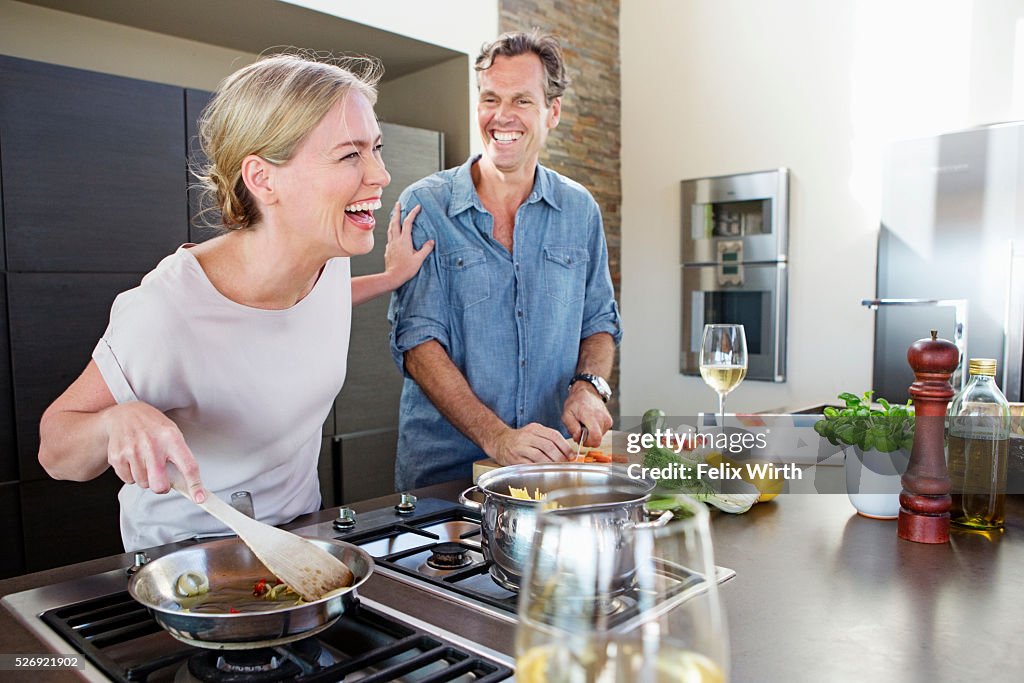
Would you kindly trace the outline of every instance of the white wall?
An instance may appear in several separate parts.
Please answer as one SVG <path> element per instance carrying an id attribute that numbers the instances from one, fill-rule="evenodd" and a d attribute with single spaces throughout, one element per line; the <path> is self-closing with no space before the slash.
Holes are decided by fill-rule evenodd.
<path id="1" fill-rule="evenodd" d="M 843 392 L 870 388 L 874 317 L 858 301 L 874 293 L 875 252 L 879 217 L 881 153 L 887 141 L 1024 117 L 1024 0 L 774 0 L 760 3 L 743 0 L 637 0 L 621 4 L 623 229 L 622 302 L 626 333 L 621 354 L 622 416 L 638 415 L 651 406 L 679 416 L 714 409 L 717 400 L 700 379 L 678 374 L 680 316 L 679 229 L 679 180 L 786 166 L 791 169 L 789 342 L 787 382 L 780 384 L 746 381 L 728 400 L 729 410 L 750 411 L 817 403 Z"/>
<path id="2" fill-rule="evenodd" d="M 465 66 L 470 85 L 470 95 L 464 120 L 468 123 L 475 122 L 476 84 L 473 62 L 483 43 L 493 39 L 498 35 L 499 15 L 498 0 L 377 0 L 373 2 L 344 2 L 340 0 L 283 0 L 292 4 L 326 13 L 461 52 L 469 56 Z M 422 82 L 417 82 L 406 96 L 399 96 L 395 87 L 384 86 L 382 96 L 387 94 L 403 105 L 418 98 L 418 106 L 423 108 L 436 107 L 442 111 L 450 106 L 443 101 L 437 103 L 438 92 L 433 92 L 426 98 Z M 453 145 L 451 141 L 446 141 L 446 166 L 460 165 L 467 156 L 462 145 Z M 469 136 L 469 153 L 479 153 L 483 149 L 474 125 Z M 439 66 L 446 71 L 455 67 L 453 62 Z M 426 123 L 416 124 L 428 128 Z"/>

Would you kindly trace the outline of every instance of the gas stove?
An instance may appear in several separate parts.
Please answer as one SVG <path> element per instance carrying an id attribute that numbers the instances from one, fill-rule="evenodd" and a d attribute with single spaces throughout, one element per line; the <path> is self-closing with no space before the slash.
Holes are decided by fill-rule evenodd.
<path id="1" fill-rule="evenodd" d="M 246 650 L 214 650 L 197 648 L 178 641 L 158 625 L 148 611 L 127 594 L 125 570 L 119 569 L 80 580 L 57 584 L 5 596 L 1 603 L 56 653 L 80 652 L 87 659 L 81 673 L 87 681 L 252 683 L 354 681 L 373 683 L 388 681 L 469 681 L 490 683 L 509 679 L 513 674 L 511 658 L 450 632 L 403 614 L 387 605 L 362 597 L 331 627 L 314 636 L 286 645 Z"/>
<path id="2" fill-rule="evenodd" d="M 359 681 L 366 683 L 389 681 L 500 681 L 512 677 L 511 640 L 501 653 L 453 630 L 456 620 L 439 621 L 454 608 L 472 612 L 495 623 L 515 624 L 518 595 L 494 583 L 481 550 L 480 516 L 472 509 L 447 501 L 403 496 L 401 504 L 356 515 L 342 507 L 336 520 L 290 529 L 301 536 L 339 539 L 362 548 L 375 560 L 374 575 L 365 587 L 376 600 L 361 594 L 355 607 L 346 611 L 336 624 L 315 636 L 285 646 L 230 652 L 201 649 L 179 642 L 157 624 L 147 610 L 128 595 L 125 568 L 64 583 L 53 584 L 3 597 L 2 604 L 55 653 L 79 652 L 88 660 L 83 675 L 89 681 L 217 681 L 223 683 L 273 681 Z M 638 611 L 629 592 L 615 598 L 613 621 L 625 629 L 643 622 L 706 589 L 707 583 L 700 575 L 675 572 L 675 581 L 653 610 Z M 395 609 L 396 600 L 380 577 L 413 588 L 412 594 L 424 595 L 419 616 L 451 627 L 442 628 Z M 720 583 L 736 574 L 719 566 L 716 578 Z"/>
<path id="3" fill-rule="evenodd" d="M 341 508 L 338 519 L 292 530 L 299 535 L 335 538 L 360 547 L 374 558 L 376 573 L 413 586 L 432 594 L 469 607 L 510 623 L 516 623 L 518 594 L 498 585 L 489 575 L 490 563 L 481 552 L 481 522 L 479 513 L 462 505 L 438 499 L 418 499 L 404 494 L 402 502 L 393 509 L 377 510 L 357 516 L 350 510 Z M 704 577 L 681 568 L 662 566 L 662 574 L 670 580 L 655 609 L 639 612 L 634 594 L 628 592 L 616 597 L 610 607 L 610 623 L 622 629 L 642 623 L 706 589 Z M 719 583 L 735 576 L 734 570 L 716 567 L 716 579 Z"/>

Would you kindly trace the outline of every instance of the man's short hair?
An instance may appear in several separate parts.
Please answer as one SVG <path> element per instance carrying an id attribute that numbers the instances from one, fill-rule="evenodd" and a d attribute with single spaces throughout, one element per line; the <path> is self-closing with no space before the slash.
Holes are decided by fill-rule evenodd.
<path id="1" fill-rule="evenodd" d="M 555 35 L 541 32 L 536 28 L 529 32 L 508 32 L 501 35 L 497 39 L 482 46 L 474 67 L 477 72 L 485 71 L 491 67 L 498 56 L 513 57 L 531 53 L 539 58 L 545 71 L 544 91 L 547 105 L 562 95 L 571 81 L 566 72 L 559 39 Z"/>

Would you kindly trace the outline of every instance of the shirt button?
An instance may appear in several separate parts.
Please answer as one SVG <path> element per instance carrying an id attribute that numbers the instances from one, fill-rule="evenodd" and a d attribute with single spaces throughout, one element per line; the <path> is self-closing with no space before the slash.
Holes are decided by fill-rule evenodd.
<path id="1" fill-rule="evenodd" d="M 525 367 L 526 363 L 526 361 L 522 359 L 520 363 L 521 367 Z"/>
<path id="2" fill-rule="evenodd" d="M 522 317 L 522 310 L 520 309 L 521 310 L 517 310 L 517 315 L 518 317 Z"/>
<path id="3" fill-rule="evenodd" d="M 456 264 L 458 266 L 462 266 L 463 264 L 463 260 L 461 257 L 457 259 Z"/>
<path id="4" fill-rule="evenodd" d="M 517 261 L 514 265 L 515 269 L 519 271 L 520 265 Z"/>

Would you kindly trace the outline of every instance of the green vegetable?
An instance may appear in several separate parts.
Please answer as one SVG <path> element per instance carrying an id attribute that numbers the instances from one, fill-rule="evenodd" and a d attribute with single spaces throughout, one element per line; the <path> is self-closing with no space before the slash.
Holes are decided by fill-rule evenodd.
<path id="1" fill-rule="evenodd" d="M 685 519 L 693 516 L 695 512 L 682 500 L 675 495 L 668 494 L 655 497 L 648 501 L 645 506 L 648 511 L 659 511 L 672 510 L 674 519 Z"/>
<path id="2" fill-rule="evenodd" d="M 909 399 L 906 405 L 891 405 L 883 397 L 877 400 L 883 409 L 871 408 L 872 391 L 867 391 L 862 398 L 850 393 L 842 393 L 837 397 L 845 402 L 846 407 L 842 409 L 828 407 L 824 409 L 825 419 L 815 422 L 814 429 L 818 434 L 828 439 L 831 444 L 857 446 L 863 451 L 875 450 L 888 453 L 902 449 L 910 450 L 913 444 L 915 424 L 914 416 L 910 410 L 912 403 Z"/>
<path id="3" fill-rule="evenodd" d="M 690 495 L 697 500 L 712 505 L 727 513 L 738 514 L 748 511 L 758 500 L 759 494 L 694 493 Z M 669 494 L 661 494 L 651 499 L 646 505 L 646 509 L 655 511 L 672 510 L 674 519 L 681 519 L 693 516 L 693 512 L 687 505 L 682 496 Z"/>
<path id="4" fill-rule="evenodd" d="M 650 409 L 645 412 L 642 418 L 641 429 L 643 434 L 654 434 L 656 430 L 664 427 L 665 419 L 665 413 L 659 409 Z"/>

